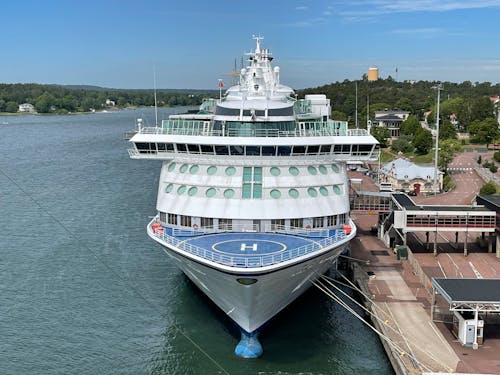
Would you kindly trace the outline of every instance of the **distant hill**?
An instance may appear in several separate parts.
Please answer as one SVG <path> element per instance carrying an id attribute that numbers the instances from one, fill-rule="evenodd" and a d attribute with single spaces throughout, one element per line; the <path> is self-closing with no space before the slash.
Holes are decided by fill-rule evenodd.
<path id="1" fill-rule="evenodd" d="M 129 89 L 109 88 L 91 85 L 66 85 L 54 84 L 54 86 L 70 89 L 78 90 L 99 91 L 143 91 L 152 92 L 154 89 Z M 218 93 L 218 90 L 189 89 L 173 89 L 157 88 L 157 92 L 174 93 Z"/>

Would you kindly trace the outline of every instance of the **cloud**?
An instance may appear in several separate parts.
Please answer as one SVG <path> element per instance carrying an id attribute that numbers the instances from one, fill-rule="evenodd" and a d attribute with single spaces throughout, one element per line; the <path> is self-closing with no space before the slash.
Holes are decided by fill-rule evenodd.
<path id="1" fill-rule="evenodd" d="M 309 9 L 309 7 L 305 6 L 297 6 L 295 9 L 299 11 L 304 11 Z"/>

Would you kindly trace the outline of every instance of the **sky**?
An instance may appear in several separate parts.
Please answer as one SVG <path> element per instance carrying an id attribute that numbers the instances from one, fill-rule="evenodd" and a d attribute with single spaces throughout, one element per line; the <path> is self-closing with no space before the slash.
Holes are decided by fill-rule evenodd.
<path id="1" fill-rule="evenodd" d="M 0 32 L 1 38 L 0 83 L 37 83 L 89 85 L 113 88 L 153 88 L 155 74 L 157 88 L 217 89 L 217 80 L 221 78 L 230 86 L 235 63 L 239 71 L 242 56 L 254 48 L 253 34 L 263 36 L 262 47 L 269 48 L 274 58 L 273 64 L 281 67 L 281 82 L 296 89 L 323 85 L 338 81 L 360 79 L 370 66 L 377 66 L 383 79 L 390 76 L 398 80 L 466 81 L 496 83 L 500 81 L 500 51 L 498 28 L 500 17 L 500 0 L 254 0 L 250 1 L 232 0 L 146 0 L 138 1 L 84 0 L 34 0 L 14 1 L 2 0 L 0 7 Z"/>

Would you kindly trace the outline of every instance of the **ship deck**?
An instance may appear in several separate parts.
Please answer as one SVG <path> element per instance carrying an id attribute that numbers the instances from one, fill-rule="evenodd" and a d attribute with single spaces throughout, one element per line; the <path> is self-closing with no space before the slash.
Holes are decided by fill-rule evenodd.
<path id="1" fill-rule="evenodd" d="M 210 233 L 202 231 L 185 230 L 162 226 L 160 230 L 152 230 L 149 225 L 150 234 L 162 241 L 177 248 L 208 260 L 231 267 L 258 268 L 288 261 L 329 247 L 341 241 L 347 237 L 343 229 L 339 228 L 298 233 L 258 232 L 233 232 L 233 231 Z"/>

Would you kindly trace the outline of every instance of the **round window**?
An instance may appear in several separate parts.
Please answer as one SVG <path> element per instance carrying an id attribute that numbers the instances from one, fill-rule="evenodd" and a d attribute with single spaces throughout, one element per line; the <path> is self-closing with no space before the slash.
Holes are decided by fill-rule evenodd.
<path id="1" fill-rule="evenodd" d="M 208 176 L 209 175 L 214 175 L 217 171 L 217 167 L 215 166 L 209 166 L 207 169 Z"/>
<path id="2" fill-rule="evenodd" d="M 270 170 L 271 175 L 275 176 L 279 176 L 281 172 L 281 170 L 277 167 L 272 167 Z"/>
<path id="3" fill-rule="evenodd" d="M 288 193 L 290 197 L 294 198 L 298 198 L 299 194 L 298 190 L 294 189 L 289 189 Z"/>
<path id="4" fill-rule="evenodd" d="M 180 195 L 184 194 L 186 191 L 186 187 L 187 186 L 183 185 L 181 186 L 177 189 L 177 193 Z"/>
<path id="5" fill-rule="evenodd" d="M 207 189 L 205 193 L 207 197 L 214 197 L 216 194 L 216 189 L 214 188 L 211 188 Z"/>
<path id="6" fill-rule="evenodd" d="M 312 187 L 310 187 L 310 189 L 309 187 L 307 191 L 309 195 L 309 196 L 313 197 L 317 197 L 317 193 L 318 194 L 316 189 Z"/>
<path id="7" fill-rule="evenodd" d="M 281 192 L 279 190 L 275 189 L 273 189 L 272 191 L 271 189 L 270 195 L 272 198 L 277 199 L 281 197 Z"/>
<path id="8" fill-rule="evenodd" d="M 297 176 L 299 173 L 299 171 L 297 167 L 293 166 L 291 167 L 289 167 L 289 173 L 294 176 Z"/>
<path id="9" fill-rule="evenodd" d="M 328 189 L 325 187 L 320 187 L 320 189 L 319 189 L 321 194 L 324 196 L 328 196 Z"/>
<path id="10" fill-rule="evenodd" d="M 236 169 L 234 167 L 230 166 L 225 169 L 225 172 L 227 176 L 231 176 L 235 174 L 236 173 Z"/>
<path id="11" fill-rule="evenodd" d="M 167 193 L 171 193 L 173 191 L 174 185 L 170 183 L 170 184 L 167 185 L 165 191 Z"/>
<path id="12" fill-rule="evenodd" d="M 333 188 L 334 193 L 340 195 L 341 193 L 341 189 L 338 185 L 334 185 Z"/>
<path id="13" fill-rule="evenodd" d="M 197 165 L 192 165 L 189 170 L 191 174 L 196 174 L 199 170 L 199 166 Z"/>
<path id="14" fill-rule="evenodd" d="M 185 173 L 188 169 L 188 165 L 187 164 L 183 164 L 180 168 L 179 170 L 181 173 Z"/>
<path id="15" fill-rule="evenodd" d="M 225 198 L 229 199 L 233 197 L 235 193 L 233 189 L 226 189 L 223 194 Z"/>
<path id="16" fill-rule="evenodd" d="M 308 166 L 308 171 L 311 175 L 315 175 L 317 174 L 317 170 L 316 167 L 312 166 Z"/>
<path id="17" fill-rule="evenodd" d="M 198 188 L 196 187 L 191 187 L 190 189 L 189 187 L 188 194 L 189 196 L 193 196 L 196 195 L 196 194 L 198 190 Z"/>
<path id="18" fill-rule="evenodd" d="M 333 163 L 331 167 L 332 169 L 335 173 L 339 173 L 339 169 L 338 165 L 334 164 Z"/>
<path id="19" fill-rule="evenodd" d="M 169 164 L 168 167 L 168 171 L 172 172 L 175 168 L 176 164 L 177 163 L 173 162 Z"/>
<path id="20" fill-rule="evenodd" d="M 321 174 L 325 174 L 323 175 L 327 174 L 327 169 L 324 165 L 320 165 L 318 168 Z"/>

